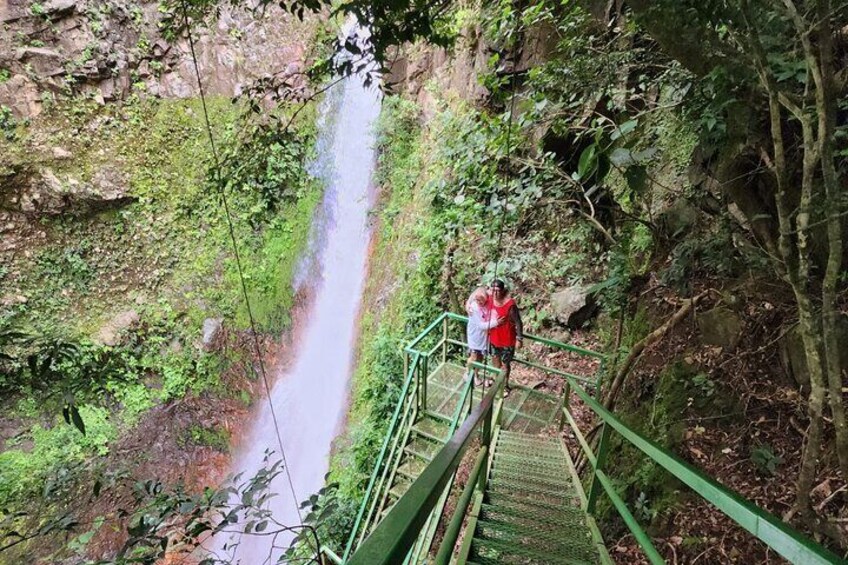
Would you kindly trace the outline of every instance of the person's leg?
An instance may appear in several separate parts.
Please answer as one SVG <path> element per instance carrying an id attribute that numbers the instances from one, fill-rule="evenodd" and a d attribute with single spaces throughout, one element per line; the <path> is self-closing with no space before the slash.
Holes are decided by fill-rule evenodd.
<path id="1" fill-rule="evenodd" d="M 500 369 L 504 366 L 503 365 L 500 355 L 497 351 L 498 350 L 493 350 L 492 353 L 492 364 L 495 368 Z"/>
<path id="2" fill-rule="evenodd" d="M 505 348 L 503 351 L 501 360 L 503 365 L 504 378 L 505 382 L 504 388 L 507 393 L 511 390 L 509 379 L 511 371 L 511 364 L 514 354 L 514 349 L 510 348 Z"/>
<path id="3" fill-rule="evenodd" d="M 470 350 L 469 357 L 466 366 L 466 373 L 471 379 L 472 377 L 476 379 L 477 375 L 477 369 L 473 365 L 474 362 L 480 363 L 483 359 L 483 356 L 481 352 L 474 350 Z"/>

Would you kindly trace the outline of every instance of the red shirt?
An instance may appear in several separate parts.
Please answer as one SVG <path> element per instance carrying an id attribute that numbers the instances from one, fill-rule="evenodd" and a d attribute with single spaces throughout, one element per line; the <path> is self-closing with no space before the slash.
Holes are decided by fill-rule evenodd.
<path id="1" fill-rule="evenodd" d="M 506 302 L 500 306 L 495 305 L 493 297 L 489 296 L 488 307 L 490 314 L 490 319 L 506 318 L 505 322 L 502 324 L 489 330 L 489 341 L 492 346 L 501 348 L 506 347 L 516 347 L 517 335 L 515 324 L 510 320 L 508 315 L 515 302 L 512 298 L 508 298 Z"/>

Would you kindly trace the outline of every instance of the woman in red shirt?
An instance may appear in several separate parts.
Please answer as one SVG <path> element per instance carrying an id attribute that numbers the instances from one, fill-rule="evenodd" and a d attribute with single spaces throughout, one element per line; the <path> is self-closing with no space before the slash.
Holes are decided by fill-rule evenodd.
<path id="1" fill-rule="evenodd" d="M 497 279 L 492 282 L 488 308 L 492 317 L 505 319 L 504 323 L 489 330 L 490 353 L 493 357 L 493 363 L 496 368 L 503 368 L 506 382 L 506 389 L 509 390 L 509 378 L 511 367 L 511 362 L 515 355 L 515 351 L 523 345 L 523 324 L 520 316 L 520 312 L 514 300 L 509 294 L 508 288 L 502 280 Z"/>

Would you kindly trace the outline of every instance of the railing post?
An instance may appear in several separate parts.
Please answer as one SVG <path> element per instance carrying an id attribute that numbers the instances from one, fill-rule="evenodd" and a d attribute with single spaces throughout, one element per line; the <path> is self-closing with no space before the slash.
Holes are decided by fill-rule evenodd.
<path id="1" fill-rule="evenodd" d="M 597 373 L 595 388 L 595 398 L 600 401 L 602 398 L 602 393 L 601 388 L 602 386 L 605 368 L 605 359 L 601 358 L 599 363 L 599 367 Z"/>
<path id="2" fill-rule="evenodd" d="M 566 381 L 563 396 L 563 401 L 560 410 L 559 431 L 562 432 L 565 426 L 566 420 L 565 414 L 565 410 L 570 410 L 571 385 L 569 381 Z"/>
<path id="3" fill-rule="evenodd" d="M 447 359 L 448 335 L 448 319 L 446 316 L 443 320 L 443 325 L 442 332 L 443 336 L 442 351 L 442 364 L 446 363 Z"/>
<path id="4" fill-rule="evenodd" d="M 609 436 L 609 427 L 605 422 L 601 429 L 601 433 L 596 462 L 593 473 L 593 477 L 587 500 L 587 510 L 589 514 L 594 514 L 596 504 L 599 492 L 602 487 L 598 478 L 598 472 L 603 470 L 608 450 Z"/>
<path id="5" fill-rule="evenodd" d="M 423 355 L 420 364 L 419 382 L 420 400 L 419 405 L 422 412 L 427 409 L 427 384 L 429 373 L 429 355 Z"/>

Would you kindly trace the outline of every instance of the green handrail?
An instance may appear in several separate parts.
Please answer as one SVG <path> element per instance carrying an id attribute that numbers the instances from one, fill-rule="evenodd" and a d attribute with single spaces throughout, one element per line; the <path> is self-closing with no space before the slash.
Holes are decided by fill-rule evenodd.
<path id="1" fill-rule="evenodd" d="M 790 562 L 804 565 L 846 563 L 846 561 L 792 528 L 776 517 L 743 498 L 737 493 L 725 487 L 693 466 L 631 429 L 597 401 L 572 379 L 568 378 L 572 389 L 589 408 L 608 426 L 679 480 L 691 488 L 699 495 Z M 615 492 L 611 481 L 601 469 L 603 462 L 601 457 L 597 455 L 592 462 L 595 476 L 609 496 Z M 611 499 L 621 513 L 620 502 L 617 495 Z M 662 558 L 657 553 L 650 561 L 662 564 Z M 584 450 L 589 446 L 582 442 Z M 569 418 L 571 426 L 573 420 Z"/>
<path id="2" fill-rule="evenodd" d="M 475 407 L 458 430 L 443 447 L 367 539 L 361 544 L 348 563 L 355 565 L 395 564 L 403 561 L 418 537 L 420 531 L 441 496 L 444 487 L 456 469 L 473 436 L 473 432 L 492 415 L 496 395 L 500 389 L 503 381 L 501 376 L 496 386 L 492 387 L 479 405 Z"/>
<path id="3" fill-rule="evenodd" d="M 342 557 L 342 561 L 346 562 L 349 556 L 374 486 L 395 428 L 400 417 L 401 410 L 405 403 L 404 400 L 408 393 L 421 357 L 420 353 L 414 351 L 412 361 L 409 365 L 408 372 L 396 407 L 391 421 L 383 442 L 380 453 L 371 476 L 369 482 L 365 495 L 361 504 L 349 538 Z"/>
<path id="4" fill-rule="evenodd" d="M 477 485 L 480 474 L 486 463 L 488 458 L 488 446 L 484 445 L 479 452 L 472 470 L 468 477 L 465 487 L 456 505 L 454 514 L 450 522 L 445 531 L 443 539 L 435 559 L 434 565 L 449 565 L 454 547 L 459 535 L 466 511 L 470 503 Z"/>
<path id="5" fill-rule="evenodd" d="M 586 384 L 594 387 L 598 386 L 598 379 L 594 380 L 570 373 L 551 368 L 516 356 L 512 361 L 515 363 L 538 369 L 544 372 L 560 376 L 565 378 L 570 377 Z M 460 340 L 448 339 L 447 343 L 464 347 L 467 347 L 467 342 Z M 479 368 L 492 367 L 491 365 L 486 365 L 475 362 L 472 364 Z"/>
<path id="6" fill-rule="evenodd" d="M 421 353 L 414 348 L 449 315 L 445 312 L 443 313 L 423 331 L 410 342 L 404 349 L 404 351 L 412 354 L 417 353 Z"/>
<path id="7" fill-rule="evenodd" d="M 524 334 L 525 339 L 543 344 L 549 346 L 600 359 L 606 359 L 606 354 L 601 353 L 586 349 L 573 345 L 530 334 Z M 441 321 L 444 317 L 464 323 L 468 322 L 469 317 L 449 312 L 447 312 L 438 318 L 437 322 Z M 433 324 L 417 338 L 419 341 L 432 329 Z"/>
<path id="8" fill-rule="evenodd" d="M 782 521 L 723 486 L 694 467 L 631 429 L 605 408 L 579 384 L 596 384 L 578 376 L 534 364 L 538 368 L 561 376 L 567 381 L 562 412 L 590 463 L 592 475 L 587 508 L 592 513 L 599 494 L 606 494 L 629 528 L 650 562 L 657 564 L 664 562 L 649 537 L 637 522 L 603 469 L 610 431 L 614 431 L 741 526 L 792 563 L 817 564 L 848 563 L 793 529 Z M 471 412 L 462 425 L 391 510 L 350 557 L 352 545 L 361 522 L 364 506 L 371 495 L 378 472 L 384 461 L 389 440 L 396 427 L 403 401 L 418 371 L 424 387 L 428 376 L 420 361 L 427 356 L 414 348 L 443 322 L 441 340 L 432 351 L 442 347 L 444 357 L 447 344 L 464 345 L 461 341 L 449 339 L 445 330 L 448 320 L 467 322 L 466 316 L 444 312 L 403 350 L 413 356 L 402 394 L 390 426 L 342 561 L 353 564 L 402 562 L 418 539 L 421 526 L 428 520 L 469 443 L 472 433 L 484 420 L 490 434 L 495 395 L 503 382 L 503 378 Z M 598 417 L 604 426 L 601 452 L 594 454 L 569 410 L 570 396 L 573 391 Z M 603 365 L 606 355 L 537 336 L 525 335 L 528 340 L 599 359 Z M 440 563 L 450 554 L 455 542 L 453 522 L 462 523 L 462 512 L 457 512 L 450 524 L 437 558 Z M 469 383 L 465 388 L 451 427 L 452 432 L 472 387 Z M 473 474 L 479 474 L 488 456 L 479 454 Z M 473 491 L 473 480 L 469 480 L 460 500 L 470 499 Z M 491 369 L 486 365 L 474 364 L 480 368 Z M 484 442 L 484 453 L 488 452 L 488 443 Z"/>

